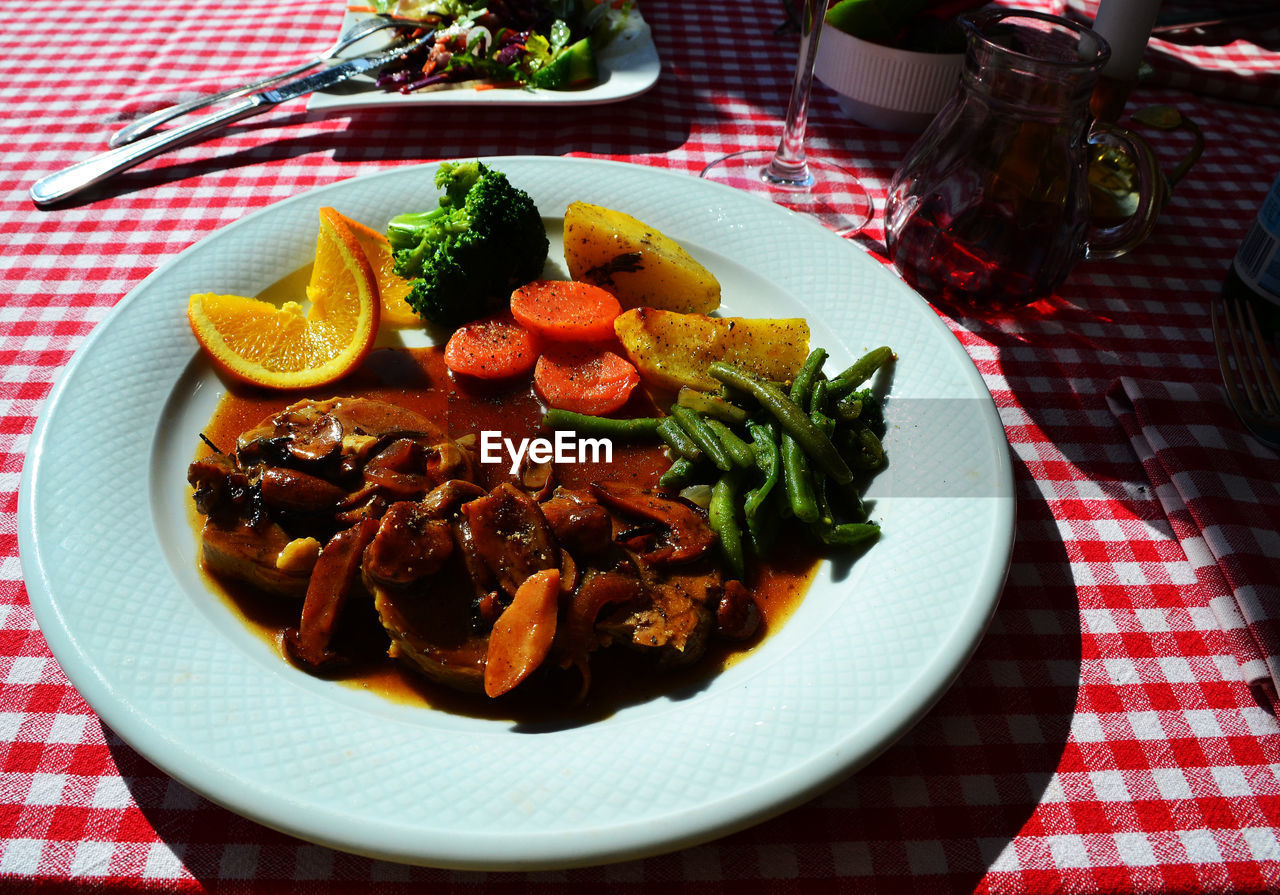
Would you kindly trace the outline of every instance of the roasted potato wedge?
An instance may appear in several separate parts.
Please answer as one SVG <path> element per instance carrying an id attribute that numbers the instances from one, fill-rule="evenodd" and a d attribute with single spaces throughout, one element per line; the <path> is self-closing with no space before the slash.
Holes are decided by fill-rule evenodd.
<path id="1" fill-rule="evenodd" d="M 796 374 L 808 353 L 810 333 L 807 322 L 801 318 L 776 319 L 722 318 L 643 307 L 624 311 L 615 321 L 615 333 L 644 380 L 656 386 L 673 390 L 685 386 L 704 391 L 717 390 L 721 384 L 707 373 L 707 368 L 714 360 L 736 364 L 761 377 L 778 381 L 788 381 Z"/>
<path id="2" fill-rule="evenodd" d="M 675 241 L 648 225 L 627 214 L 587 203 L 573 202 L 564 217 L 564 254 L 571 278 L 601 286 L 614 294 L 624 308 L 646 307 L 705 314 L 718 309 L 721 299 L 720 285 L 714 276 Z"/>

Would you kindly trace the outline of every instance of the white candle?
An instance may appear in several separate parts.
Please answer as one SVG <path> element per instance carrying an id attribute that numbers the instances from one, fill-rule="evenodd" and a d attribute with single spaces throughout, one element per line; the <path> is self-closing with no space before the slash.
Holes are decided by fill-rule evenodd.
<path id="1" fill-rule="evenodd" d="M 1101 0 L 1092 29 L 1107 41 L 1111 49 L 1111 57 L 1103 71 L 1107 75 L 1120 81 L 1131 81 L 1136 79 L 1140 63 L 1162 0 Z"/>

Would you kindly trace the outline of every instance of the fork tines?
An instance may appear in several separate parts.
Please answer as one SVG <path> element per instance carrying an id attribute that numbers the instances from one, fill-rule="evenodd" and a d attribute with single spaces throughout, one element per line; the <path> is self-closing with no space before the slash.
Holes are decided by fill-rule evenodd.
<path id="1" fill-rule="evenodd" d="M 1280 373 L 1272 357 L 1268 337 L 1259 323 L 1252 302 L 1225 293 L 1212 303 L 1211 320 L 1220 368 L 1229 402 L 1246 427 L 1261 440 L 1274 447 L 1280 442 Z"/>

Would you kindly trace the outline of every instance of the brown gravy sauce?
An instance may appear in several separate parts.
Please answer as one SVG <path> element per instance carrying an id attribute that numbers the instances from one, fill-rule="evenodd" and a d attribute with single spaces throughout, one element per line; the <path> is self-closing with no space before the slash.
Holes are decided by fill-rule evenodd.
<path id="1" fill-rule="evenodd" d="M 734 644 L 713 640 L 705 656 L 691 668 L 658 673 L 639 657 L 623 649 L 601 650 L 592 656 L 592 686 L 585 703 L 567 708 L 568 695 L 520 688 L 498 700 L 457 692 L 436 684 L 385 655 L 387 641 L 369 601 L 349 600 L 344 619 L 344 652 L 357 658 L 335 679 L 348 686 L 373 691 L 394 702 L 426 706 L 470 716 L 513 720 L 531 725 L 580 723 L 611 714 L 619 708 L 663 695 L 689 696 L 706 686 L 713 676 L 746 654 L 788 618 L 809 587 L 821 556 L 802 543 L 780 543 L 769 562 L 753 564 L 748 574 L 763 617 L 761 631 L 747 643 Z M 491 386 L 457 381 L 446 368 L 439 348 L 405 349 L 376 349 L 355 373 L 338 383 L 308 392 L 273 392 L 237 384 L 230 385 L 202 434 L 222 450 L 233 451 L 238 435 L 297 400 L 354 396 L 400 404 L 442 424 L 454 440 L 475 434 L 474 453 L 479 460 L 478 433 L 496 430 L 514 441 L 548 434 L 541 431 L 542 406 L 529 381 Z M 620 480 L 653 484 L 670 462 L 653 443 L 631 444 L 614 441 L 612 462 L 562 464 L 555 468 L 556 483 L 581 488 L 593 481 Z M 283 629 L 297 624 L 301 605 L 204 574 L 206 582 L 249 627 L 279 650 Z M 510 477 L 510 461 L 503 449 L 500 463 L 476 463 L 480 483 L 488 488 Z M 653 401 L 641 395 L 624 408 L 622 416 L 654 415 Z M 189 514 L 197 541 L 203 520 L 189 499 Z M 196 456 L 209 453 L 202 443 Z"/>

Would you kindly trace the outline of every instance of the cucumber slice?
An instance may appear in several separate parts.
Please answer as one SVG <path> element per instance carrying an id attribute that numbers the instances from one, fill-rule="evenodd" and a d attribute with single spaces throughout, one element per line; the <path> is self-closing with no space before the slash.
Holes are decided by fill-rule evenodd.
<path id="1" fill-rule="evenodd" d="M 532 75 L 531 83 L 535 87 L 554 90 L 562 90 L 598 81 L 598 68 L 594 52 L 589 38 L 584 38 L 564 48 L 545 66 Z"/>

